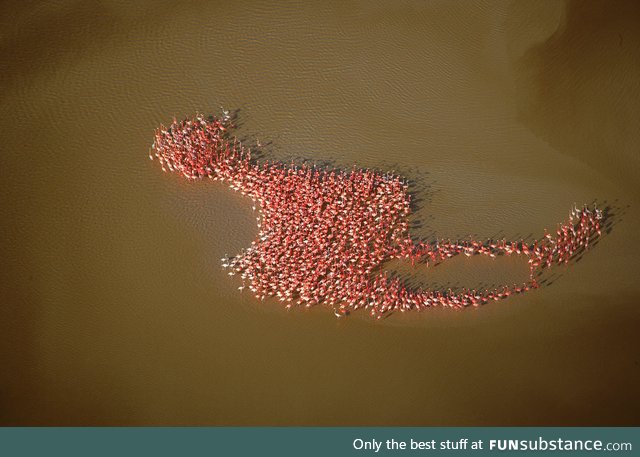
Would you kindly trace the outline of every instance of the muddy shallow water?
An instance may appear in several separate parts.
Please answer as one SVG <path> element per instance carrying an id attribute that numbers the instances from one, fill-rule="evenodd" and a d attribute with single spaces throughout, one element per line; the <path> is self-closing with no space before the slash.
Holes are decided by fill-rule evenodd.
<path id="1" fill-rule="evenodd" d="M 188 4 L 101 2 L 100 6 L 71 2 L 0 6 L 0 94 L 1 244 L 4 262 L 0 277 L 0 424 L 54 425 L 588 425 L 640 424 L 639 292 L 637 227 L 640 223 L 640 152 L 639 8 L 630 1 L 611 9 L 606 2 L 378 2 L 301 2 L 192 2 Z M 239 110 L 239 138 L 264 144 L 267 159 L 327 161 L 341 167 L 372 167 L 397 171 L 411 179 L 413 194 L 420 202 L 413 231 L 422 237 L 536 237 L 567 217 L 571 204 L 596 201 L 610 208 L 612 230 L 578 262 L 558 269 L 547 286 L 523 296 L 461 312 L 438 309 L 375 320 L 360 312 L 340 321 L 326 308 L 284 311 L 278 302 L 260 302 L 238 291 L 239 280 L 227 276 L 218 259 L 249 244 L 257 232 L 250 202 L 216 182 L 190 183 L 162 172 L 146 158 L 154 127 L 176 115 L 218 111 L 220 106 Z M 514 259 L 459 258 L 432 269 L 418 268 L 409 273 L 417 284 L 460 287 L 526 279 L 526 262 Z"/>

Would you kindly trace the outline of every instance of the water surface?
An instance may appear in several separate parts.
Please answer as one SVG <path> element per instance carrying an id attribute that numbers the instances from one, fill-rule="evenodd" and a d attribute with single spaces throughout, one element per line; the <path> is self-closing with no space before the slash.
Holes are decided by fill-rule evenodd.
<path id="1" fill-rule="evenodd" d="M 1 220 L 0 319 L 0 423 L 10 425 L 638 425 L 640 407 L 639 300 L 637 227 L 640 223 L 640 135 L 638 7 L 630 1 L 612 8 L 605 2 L 359 2 L 237 2 L 143 3 L 102 2 L 98 5 L 62 1 L 53 3 L 11 4 L 0 7 Z M 558 270 L 551 285 L 519 297 L 464 312 L 436 310 L 375 321 L 360 313 L 338 321 L 328 309 L 284 311 L 278 302 L 260 302 L 238 291 L 239 279 L 227 277 L 218 260 L 248 245 L 257 232 L 249 201 L 213 182 L 190 183 L 162 172 L 146 158 L 154 127 L 172 117 L 220 109 L 239 109 L 241 139 L 264 143 L 268 159 L 329 161 L 337 166 L 396 170 L 412 179 L 415 196 L 421 201 L 415 232 L 423 237 L 529 237 L 565 219 L 572 204 L 596 200 L 611 207 L 613 229 L 577 263 Z M 431 270 L 417 269 L 412 279 L 425 285 L 473 286 L 526 276 L 526 266 L 515 259 L 457 259 Z"/>

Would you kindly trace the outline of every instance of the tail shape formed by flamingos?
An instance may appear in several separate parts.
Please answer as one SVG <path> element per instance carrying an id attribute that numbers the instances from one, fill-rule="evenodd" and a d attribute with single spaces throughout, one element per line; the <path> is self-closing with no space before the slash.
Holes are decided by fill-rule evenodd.
<path id="1" fill-rule="evenodd" d="M 555 233 L 548 233 L 532 243 L 522 241 L 443 241 L 414 243 L 409 235 L 410 197 L 406 183 L 398 176 L 367 170 L 343 171 L 312 166 L 252 161 L 251 151 L 228 133 L 233 127 L 231 117 L 226 113 L 221 118 L 197 116 L 157 128 L 149 157 L 159 161 L 164 171 L 176 172 L 191 180 L 206 178 L 223 181 L 233 189 L 249 197 L 259 208 L 257 239 L 239 255 L 221 260 L 231 275 L 240 275 L 243 281 L 257 298 L 274 297 L 290 306 L 298 305 L 330 304 L 339 318 L 362 307 L 378 318 L 392 311 L 420 310 L 434 306 L 461 308 L 483 304 L 538 288 L 536 278 L 542 269 L 565 263 L 588 247 L 601 232 L 602 212 L 594 207 L 573 208 L 567 221 L 559 225 Z M 463 290 L 459 292 L 409 288 L 397 278 L 390 277 L 381 267 L 384 262 L 393 259 L 406 259 L 414 263 L 435 264 L 459 254 L 488 256 L 509 255 L 526 256 L 530 272 L 529 279 L 520 285 L 498 287 L 492 290 Z"/>

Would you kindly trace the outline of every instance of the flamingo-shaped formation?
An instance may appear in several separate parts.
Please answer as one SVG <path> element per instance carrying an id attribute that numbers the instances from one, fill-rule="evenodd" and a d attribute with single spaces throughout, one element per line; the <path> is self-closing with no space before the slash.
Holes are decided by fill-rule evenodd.
<path id="1" fill-rule="evenodd" d="M 150 158 L 157 158 L 165 171 L 179 172 L 190 180 L 205 178 L 226 182 L 233 189 L 252 199 L 259 207 L 257 239 L 238 256 L 221 259 L 231 275 L 240 275 L 243 281 L 257 298 L 276 297 L 290 307 L 295 304 L 309 306 L 322 303 L 331 305 L 339 317 L 362 307 L 378 318 L 392 311 L 422 310 L 432 306 L 459 308 L 479 305 L 538 287 L 536 277 L 543 268 L 565 263 L 587 247 L 594 237 L 601 234 L 602 212 L 594 207 L 573 208 L 567 222 L 559 225 L 555 234 L 545 232 L 544 236 L 531 244 L 521 241 L 458 241 L 414 242 L 409 235 L 410 197 L 406 183 L 398 176 L 367 170 L 343 171 L 312 166 L 252 161 L 250 150 L 228 133 L 233 126 L 228 111 L 221 118 L 198 115 L 156 130 Z M 462 253 L 468 256 L 522 255 L 529 259 L 530 277 L 521 285 L 505 286 L 490 290 L 463 290 L 458 292 L 408 288 L 400 279 L 389 276 L 382 268 L 383 263 L 392 259 L 406 259 L 414 263 L 434 264 Z"/>

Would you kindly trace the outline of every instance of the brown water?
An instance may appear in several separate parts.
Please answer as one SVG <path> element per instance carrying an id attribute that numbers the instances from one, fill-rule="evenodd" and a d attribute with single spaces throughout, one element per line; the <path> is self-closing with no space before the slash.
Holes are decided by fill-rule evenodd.
<path id="1" fill-rule="evenodd" d="M 580 2 L 376 2 L 193 2 L 179 6 L 174 3 L 83 2 L 17 3 L 0 6 L 1 225 L 0 320 L 0 424 L 420 425 L 640 425 L 640 321 L 637 228 L 640 224 L 640 79 L 640 9 L 636 3 Z M 248 245 L 257 231 L 249 203 L 219 184 L 190 183 L 162 173 L 146 156 L 155 126 L 176 116 L 219 110 L 219 106 L 240 110 L 241 137 L 267 144 L 267 158 L 297 158 L 401 171 L 416 182 L 418 234 L 427 237 L 534 237 L 567 217 L 571 204 L 597 200 L 612 207 L 612 231 L 579 262 L 559 270 L 551 284 L 527 295 L 463 312 L 436 310 L 375 321 L 362 314 L 338 321 L 327 308 L 285 311 L 277 302 L 260 302 L 238 291 L 239 280 L 225 276 L 218 259 Z M 426 285 L 476 286 L 510 278 L 526 279 L 526 267 L 516 260 L 460 259 L 413 273 L 413 280 Z"/>

